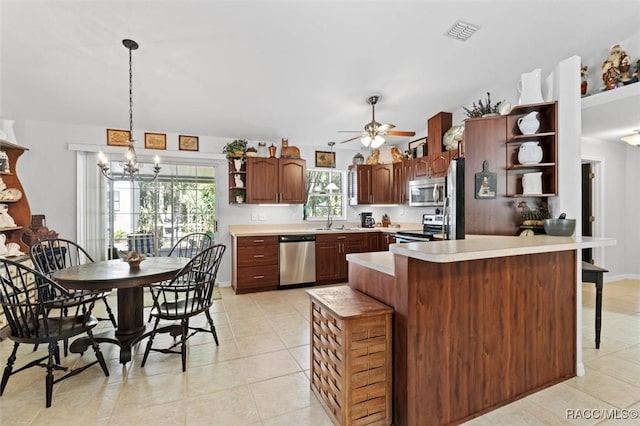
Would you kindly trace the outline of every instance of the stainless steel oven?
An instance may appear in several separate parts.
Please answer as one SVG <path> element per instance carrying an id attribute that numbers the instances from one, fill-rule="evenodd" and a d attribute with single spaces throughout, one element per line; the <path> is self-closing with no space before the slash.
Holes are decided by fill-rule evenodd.
<path id="1" fill-rule="evenodd" d="M 438 177 L 421 180 L 409 181 L 409 205 L 421 207 L 429 206 L 433 206 L 437 207 L 444 206 L 446 183 L 445 177 Z"/>

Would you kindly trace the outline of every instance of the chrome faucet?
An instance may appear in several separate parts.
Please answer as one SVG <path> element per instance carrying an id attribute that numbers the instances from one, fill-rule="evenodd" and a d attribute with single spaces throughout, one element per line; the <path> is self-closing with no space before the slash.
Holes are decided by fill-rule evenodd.
<path id="1" fill-rule="evenodd" d="M 331 209 L 330 202 L 328 202 L 328 213 L 327 218 L 326 229 L 330 229 L 332 225 Z"/>

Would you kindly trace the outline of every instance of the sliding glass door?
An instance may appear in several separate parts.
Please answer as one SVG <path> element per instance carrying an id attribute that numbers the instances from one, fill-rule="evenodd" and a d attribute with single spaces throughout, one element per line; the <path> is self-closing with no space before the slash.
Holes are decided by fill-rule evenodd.
<path id="1" fill-rule="evenodd" d="M 157 180 L 153 182 L 137 181 L 123 181 L 109 182 L 106 195 L 109 247 L 111 257 L 117 256 L 117 250 L 127 251 L 135 249 L 151 255 L 165 255 L 182 236 L 195 232 L 205 232 L 214 236 L 216 221 L 215 202 L 216 192 L 214 167 L 206 166 L 164 164 Z"/>

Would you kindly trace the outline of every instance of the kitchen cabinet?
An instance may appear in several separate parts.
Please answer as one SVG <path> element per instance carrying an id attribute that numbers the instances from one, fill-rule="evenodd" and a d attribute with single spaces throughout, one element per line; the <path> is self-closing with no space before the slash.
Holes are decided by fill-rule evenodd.
<path id="1" fill-rule="evenodd" d="M 371 193 L 372 195 L 371 204 L 393 204 L 398 202 L 395 197 L 394 176 L 394 169 L 393 164 L 377 164 L 371 166 Z"/>
<path id="2" fill-rule="evenodd" d="M 396 175 L 400 180 L 401 170 L 400 162 L 393 164 L 355 165 L 349 166 L 349 172 L 348 183 L 349 187 L 348 191 L 349 205 L 355 205 L 380 204 L 396 204 L 400 202 L 396 184 Z"/>
<path id="3" fill-rule="evenodd" d="M 330 234 L 320 234 L 316 235 L 316 282 L 321 283 L 325 283 L 345 281 L 348 279 L 348 263 L 346 259 L 346 254 L 363 252 L 367 250 L 365 238 L 366 233 L 332 233 Z"/>
<path id="4" fill-rule="evenodd" d="M 439 177 L 446 175 L 449 163 L 449 155 L 443 144 L 443 136 L 452 126 L 452 114 L 448 112 L 439 112 L 427 120 L 427 134 L 428 160 L 430 164 L 432 176 Z"/>
<path id="5" fill-rule="evenodd" d="M 424 156 L 426 157 L 422 157 L 410 160 L 411 164 L 412 176 L 412 180 L 421 180 L 426 179 L 432 177 L 432 173 L 431 164 L 429 156 Z"/>
<path id="6" fill-rule="evenodd" d="M 246 165 L 247 193 L 246 202 L 251 204 L 266 203 L 304 204 L 306 200 L 306 161 L 300 159 L 248 157 Z"/>
<path id="7" fill-rule="evenodd" d="M 371 204 L 371 165 L 354 165 L 349 166 L 348 179 L 348 196 L 350 205 L 356 205 Z"/>
<path id="8" fill-rule="evenodd" d="M 278 249 L 278 236 L 247 236 L 234 239 L 235 244 L 232 262 L 233 272 L 232 287 L 237 294 L 278 289 L 279 279 L 278 258 L 279 254 Z"/>
<path id="9" fill-rule="evenodd" d="M 409 202 L 408 193 L 408 180 L 406 176 L 407 164 L 408 160 L 403 160 L 402 162 L 394 163 L 393 166 L 393 174 L 394 196 L 394 203 L 402 204 Z"/>
<path id="10" fill-rule="evenodd" d="M 556 129 L 557 117 L 557 102 L 549 102 L 515 106 L 507 117 L 506 128 L 506 162 L 507 180 L 506 197 L 526 198 L 551 197 L 557 195 L 557 133 Z M 518 159 L 518 151 L 524 142 L 532 141 L 538 142 L 543 151 L 543 157 L 540 163 L 534 164 L 519 164 Z M 533 195 L 523 195 L 522 177 L 526 173 L 535 173 L 542 172 L 542 193 Z M 518 120 L 533 111 L 539 112 L 537 116 L 540 123 L 539 128 L 535 134 L 523 135 L 518 126 Z"/>

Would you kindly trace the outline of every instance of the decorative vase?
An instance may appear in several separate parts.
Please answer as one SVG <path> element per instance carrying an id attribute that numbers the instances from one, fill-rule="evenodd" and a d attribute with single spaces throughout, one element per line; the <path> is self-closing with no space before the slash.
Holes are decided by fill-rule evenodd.
<path id="1" fill-rule="evenodd" d="M 242 159 L 235 159 L 233 160 L 234 166 L 236 171 L 241 171 L 242 166 L 243 162 Z"/>
<path id="2" fill-rule="evenodd" d="M 540 122 L 537 117 L 538 113 L 537 111 L 533 111 L 528 114 L 518 119 L 517 122 L 518 127 L 523 135 L 530 135 L 536 133 L 540 126 Z"/>
<path id="3" fill-rule="evenodd" d="M 531 142 L 526 142 L 521 145 L 518 151 L 518 162 L 521 164 L 535 164 L 540 163 L 543 157 L 543 153 L 542 149 L 539 145 L 539 141 L 533 141 Z"/>
<path id="4" fill-rule="evenodd" d="M 276 156 L 276 152 L 277 148 L 276 146 L 272 144 L 268 149 L 269 149 L 269 155 L 271 158 L 275 158 Z"/>
<path id="5" fill-rule="evenodd" d="M 236 203 L 238 203 L 239 204 L 244 202 L 244 197 L 237 195 L 239 196 L 235 196 Z"/>

